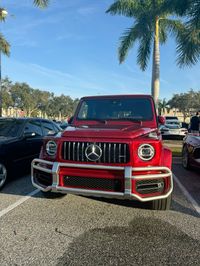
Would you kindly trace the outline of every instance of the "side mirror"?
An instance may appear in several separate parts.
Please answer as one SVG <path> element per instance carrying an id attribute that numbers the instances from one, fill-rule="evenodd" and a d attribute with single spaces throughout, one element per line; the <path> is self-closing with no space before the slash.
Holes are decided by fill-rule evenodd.
<path id="1" fill-rule="evenodd" d="M 27 138 L 32 138 L 36 136 L 36 133 L 34 132 L 24 132 L 24 137 Z"/>
<path id="2" fill-rule="evenodd" d="M 163 116 L 158 116 L 158 123 L 162 125 L 164 125 L 166 120 L 165 121 L 165 117 Z"/>
<path id="3" fill-rule="evenodd" d="M 72 124 L 72 123 L 74 116 L 73 116 L 69 118 L 68 123 L 69 125 Z"/>

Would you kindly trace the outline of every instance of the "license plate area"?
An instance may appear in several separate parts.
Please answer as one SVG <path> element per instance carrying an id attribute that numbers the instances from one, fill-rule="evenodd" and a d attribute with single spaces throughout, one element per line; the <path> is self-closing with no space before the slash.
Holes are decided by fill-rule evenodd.
<path id="1" fill-rule="evenodd" d="M 95 190 L 104 191 L 120 192 L 124 192 L 124 180 L 123 171 L 107 170 L 97 169 L 99 170 L 91 169 L 78 169 L 66 168 L 62 168 L 60 171 L 60 186 L 72 188 Z"/>

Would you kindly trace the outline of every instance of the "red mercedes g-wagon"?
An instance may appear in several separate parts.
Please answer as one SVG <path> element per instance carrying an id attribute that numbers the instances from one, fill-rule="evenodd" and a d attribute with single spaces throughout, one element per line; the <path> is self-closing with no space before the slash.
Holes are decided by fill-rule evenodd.
<path id="1" fill-rule="evenodd" d="M 162 119 L 157 117 L 154 102 L 151 96 L 147 95 L 111 95 L 107 96 L 100 96 L 84 97 L 80 101 L 70 126 L 63 132 L 59 135 L 45 138 L 39 159 L 34 159 L 32 163 L 32 184 L 47 195 L 50 193 L 70 193 L 82 195 L 105 197 L 122 199 L 138 200 L 142 202 L 150 202 L 151 209 L 164 210 L 169 209 L 171 201 L 171 196 L 173 185 L 171 168 L 172 156 L 171 151 L 163 146 L 161 134 L 158 129 L 158 122 L 162 123 Z"/>

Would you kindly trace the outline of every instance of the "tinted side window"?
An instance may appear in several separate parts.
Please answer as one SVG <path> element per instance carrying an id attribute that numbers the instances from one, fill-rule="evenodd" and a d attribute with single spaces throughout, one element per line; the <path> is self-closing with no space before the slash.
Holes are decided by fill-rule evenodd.
<path id="1" fill-rule="evenodd" d="M 59 131 L 57 130 L 56 129 L 52 123 L 47 121 L 41 121 L 43 129 L 44 135 L 53 135 L 57 133 Z"/>
<path id="2" fill-rule="evenodd" d="M 36 135 L 37 136 L 42 136 L 43 134 L 42 135 L 42 130 L 41 125 L 39 121 L 31 121 L 27 122 L 27 123 L 25 127 L 24 133 L 30 133 L 34 132 Z"/>

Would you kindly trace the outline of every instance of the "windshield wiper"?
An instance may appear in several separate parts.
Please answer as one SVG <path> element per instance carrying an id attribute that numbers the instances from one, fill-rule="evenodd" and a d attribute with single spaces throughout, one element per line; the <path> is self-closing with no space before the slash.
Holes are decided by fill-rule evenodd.
<path id="1" fill-rule="evenodd" d="M 89 120 L 100 122 L 104 124 L 107 124 L 107 120 L 105 119 L 101 119 L 93 118 Z"/>
<path id="2" fill-rule="evenodd" d="M 129 117 L 131 118 L 127 117 L 125 118 L 119 118 L 115 120 L 120 120 L 124 121 L 122 120 L 126 121 L 130 121 L 138 123 L 142 123 L 142 120 L 138 118 L 133 118 Z"/>

